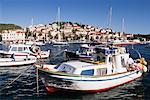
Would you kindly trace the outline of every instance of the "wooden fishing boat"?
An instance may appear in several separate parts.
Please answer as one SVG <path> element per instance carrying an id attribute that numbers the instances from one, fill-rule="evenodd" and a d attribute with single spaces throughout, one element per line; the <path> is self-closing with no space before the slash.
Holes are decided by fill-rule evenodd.
<path id="1" fill-rule="evenodd" d="M 85 92 L 100 92 L 108 90 L 124 84 L 134 80 L 142 76 L 142 73 L 147 71 L 146 63 L 143 58 L 136 60 L 138 61 L 134 61 L 129 57 L 129 53 L 127 53 L 125 48 L 123 47 L 114 47 L 110 48 L 106 47 L 97 47 L 99 48 L 95 48 L 96 52 L 93 56 L 93 60 L 80 60 L 64 62 L 62 64 L 58 65 L 45 65 L 41 66 L 39 65 L 35 65 L 39 70 L 40 76 L 45 86 L 49 93 L 55 92 L 58 90 L 76 91 Z"/>

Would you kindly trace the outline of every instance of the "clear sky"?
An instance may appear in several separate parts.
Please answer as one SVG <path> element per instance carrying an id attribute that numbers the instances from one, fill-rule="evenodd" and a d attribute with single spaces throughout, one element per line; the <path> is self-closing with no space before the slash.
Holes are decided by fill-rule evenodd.
<path id="1" fill-rule="evenodd" d="M 23 27 L 31 25 L 31 20 L 33 16 L 34 20 L 34 24 L 38 24 L 42 23 L 43 24 L 47 24 L 56 21 L 57 12 L 57 8 L 60 7 L 61 9 L 61 21 L 67 21 L 76 22 L 84 24 L 94 25 L 95 26 L 104 28 L 108 27 L 108 19 L 109 19 L 108 15 L 110 7 L 112 7 L 112 15 L 111 28 L 115 31 L 121 31 L 122 20 L 124 17 L 124 23 L 125 29 L 123 30 L 127 33 L 136 33 L 149 34 L 150 32 L 150 0 L 0 0 L 0 23 L 11 23 L 19 25 Z"/>

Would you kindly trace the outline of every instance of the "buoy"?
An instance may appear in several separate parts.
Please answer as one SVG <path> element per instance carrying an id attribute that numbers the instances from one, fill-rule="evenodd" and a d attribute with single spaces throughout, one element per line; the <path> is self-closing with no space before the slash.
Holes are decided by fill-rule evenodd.
<path id="1" fill-rule="evenodd" d="M 46 68 L 42 68 L 45 70 L 49 70 L 49 68 L 45 67 Z"/>
<path id="2" fill-rule="evenodd" d="M 57 91 L 57 89 L 51 86 L 46 86 L 46 88 L 48 92 L 49 93 L 53 93 Z"/>
<path id="3" fill-rule="evenodd" d="M 146 72 L 148 71 L 147 67 L 143 65 L 143 71 Z"/>

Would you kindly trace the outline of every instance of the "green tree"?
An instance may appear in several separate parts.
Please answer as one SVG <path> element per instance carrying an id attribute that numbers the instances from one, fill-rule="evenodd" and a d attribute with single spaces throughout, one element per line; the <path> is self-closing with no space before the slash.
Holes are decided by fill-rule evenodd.
<path id="1" fill-rule="evenodd" d="M 0 24 L 0 32 L 2 32 L 4 30 L 9 30 L 22 29 L 20 26 L 13 24 Z"/>
<path id="2" fill-rule="evenodd" d="M 72 29 L 72 33 L 75 34 L 77 30 L 78 29 Z"/>
<path id="3" fill-rule="evenodd" d="M 58 39 L 58 34 L 56 34 L 54 38 L 54 39 Z"/>
<path id="4" fill-rule="evenodd" d="M 30 35 L 31 37 L 31 33 L 29 29 L 30 28 L 26 28 L 25 36 L 27 39 Z"/>
<path id="5" fill-rule="evenodd" d="M 0 43 L 2 40 L 2 35 L 0 35 Z"/>
<path id="6" fill-rule="evenodd" d="M 48 35 L 49 39 L 53 39 L 53 35 L 52 37 L 51 32 L 48 32 Z"/>
<path id="7" fill-rule="evenodd" d="M 42 35 L 41 31 L 38 35 L 38 36 L 42 36 Z"/>
<path id="8" fill-rule="evenodd" d="M 94 41 L 94 38 L 92 37 L 91 36 L 90 41 Z"/>
<path id="9" fill-rule="evenodd" d="M 85 38 L 87 40 L 89 40 L 89 35 L 86 35 Z"/>

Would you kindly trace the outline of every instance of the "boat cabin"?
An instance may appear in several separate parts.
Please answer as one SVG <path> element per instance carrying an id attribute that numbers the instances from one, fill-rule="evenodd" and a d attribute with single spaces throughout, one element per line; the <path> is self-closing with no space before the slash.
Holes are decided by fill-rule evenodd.
<path id="1" fill-rule="evenodd" d="M 13 45 L 9 46 L 9 52 L 23 52 L 32 53 L 31 48 L 31 46 L 30 45 L 18 44 L 17 45 Z"/>
<path id="2" fill-rule="evenodd" d="M 129 59 L 129 55 L 130 54 L 126 53 L 126 49 L 122 47 L 116 48 L 109 48 L 99 47 L 101 48 L 96 48 L 96 53 L 94 55 L 93 61 L 71 61 L 65 62 L 55 67 L 55 69 L 61 72 L 72 74 L 83 75 L 95 76 L 99 75 L 103 76 L 104 75 L 108 75 L 112 74 L 119 73 L 127 71 L 126 66 L 127 60 Z"/>

